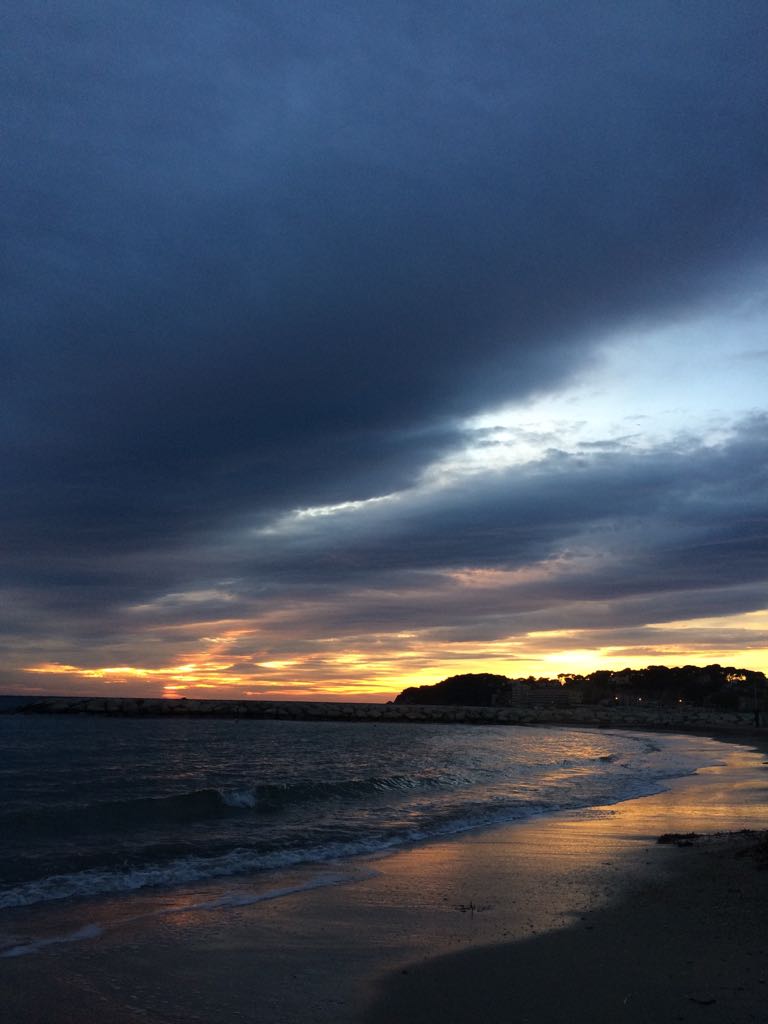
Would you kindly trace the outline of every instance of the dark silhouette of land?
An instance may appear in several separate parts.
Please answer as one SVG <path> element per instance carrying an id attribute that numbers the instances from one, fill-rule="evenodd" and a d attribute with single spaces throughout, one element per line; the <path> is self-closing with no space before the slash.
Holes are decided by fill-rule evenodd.
<path id="1" fill-rule="evenodd" d="M 723 710 L 768 711 L 768 680 L 763 672 L 714 664 L 703 667 L 689 665 L 678 667 L 652 665 L 642 669 L 600 670 L 588 674 L 564 673 L 555 678 L 511 678 L 500 674 L 470 673 L 453 676 L 435 684 L 406 688 L 395 698 L 395 704 L 430 706 L 447 705 L 486 707 L 509 706 L 524 703 L 615 705 L 644 703 L 653 706 L 676 706 L 683 704 Z"/>

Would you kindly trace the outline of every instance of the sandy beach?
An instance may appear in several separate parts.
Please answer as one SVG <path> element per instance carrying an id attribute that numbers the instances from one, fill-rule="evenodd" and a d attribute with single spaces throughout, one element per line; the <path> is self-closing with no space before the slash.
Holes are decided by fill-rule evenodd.
<path id="1" fill-rule="evenodd" d="M 721 747 L 724 763 L 673 783 L 668 792 L 590 811 L 565 813 L 406 849 L 384 857 L 296 870 L 263 881 L 274 898 L 224 907 L 207 907 L 205 886 L 159 899 L 156 893 L 81 904 L 74 930 L 70 905 L 65 933 L 61 908 L 41 910 L 38 933 L 62 940 L 81 928 L 97 929 L 76 941 L 57 941 L 0 961 L 0 990 L 5 1024 L 72 1024 L 92 1020 L 117 1024 L 251 1021 L 266 1024 L 325 1022 L 516 1021 L 747 1022 L 768 1020 L 768 875 L 749 854 L 750 837 L 706 839 L 691 846 L 657 845 L 659 834 L 768 828 L 766 752 L 728 742 Z M 14 915 L 8 911 L 1 922 L 4 933 L 13 933 Z"/>

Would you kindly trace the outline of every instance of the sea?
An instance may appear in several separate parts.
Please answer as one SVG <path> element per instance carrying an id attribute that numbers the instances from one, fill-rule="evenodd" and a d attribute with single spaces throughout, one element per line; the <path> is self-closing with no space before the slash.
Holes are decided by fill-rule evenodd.
<path id="1" fill-rule="evenodd" d="M 588 816 L 596 808 L 667 789 L 671 780 L 718 761 L 719 743 L 701 738 L 557 727 L 480 726 L 449 724 L 296 722 L 247 720 L 115 718 L 0 714 L 0 910 L 58 905 L 130 893 L 159 893 L 218 884 L 218 905 L 225 905 L 228 892 L 243 892 L 243 882 L 259 881 L 259 892 L 276 893 L 265 881 L 288 869 L 345 865 L 359 855 L 378 856 L 408 845 L 561 811 Z M 343 879 L 327 872 L 303 878 Z"/>

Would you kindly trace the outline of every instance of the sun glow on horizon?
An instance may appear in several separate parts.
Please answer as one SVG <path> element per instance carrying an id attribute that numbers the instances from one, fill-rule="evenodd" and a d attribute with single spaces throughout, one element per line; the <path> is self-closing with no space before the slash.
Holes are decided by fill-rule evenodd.
<path id="1" fill-rule="evenodd" d="M 761 671 L 768 671 L 768 646 L 762 640 L 768 611 L 716 620 L 725 642 L 718 644 L 717 628 L 697 643 L 696 630 L 705 632 L 710 620 L 648 626 L 634 634 L 632 643 L 622 643 L 619 631 L 604 630 L 604 642 L 595 642 L 595 632 L 563 629 L 538 630 L 516 636 L 487 641 L 449 641 L 436 639 L 426 631 L 398 632 L 355 637 L 324 638 L 311 649 L 264 658 L 242 653 L 228 655 L 225 648 L 236 639 L 222 636 L 200 638 L 209 642 L 209 650 L 192 659 L 188 654 L 174 663 L 150 666 L 128 664 L 88 666 L 52 661 L 24 666 L 23 672 L 53 681 L 59 678 L 78 679 L 97 693 L 112 693 L 138 683 L 145 695 L 178 695 L 202 690 L 228 698 L 386 701 L 407 687 L 435 683 L 448 676 L 470 672 L 489 672 L 515 677 L 550 677 L 573 672 L 584 674 L 600 669 L 640 668 L 661 663 L 674 667 L 689 664 L 721 664 Z M 741 644 L 728 643 L 728 631 L 737 631 Z M 691 632 L 690 643 L 681 642 L 680 630 Z M 245 630 L 238 630 L 239 643 Z"/>
<path id="2" fill-rule="evenodd" d="M 77 664 L 74 659 L 48 660 L 22 666 L 25 675 L 45 678 L 53 689 L 76 680 L 94 695 L 135 690 L 148 696 L 193 694 L 198 691 L 224 698 L 387 701 L 407 687 L 432 684 L 455 674 L 488 672 L 513 677 L 549 677 L 576 672 L 584 675 L 599 669 L 643 668 L 648 665 L 720 664 L 761 671 L 768 670 L 768 609 L 744 614 L 650 624 L 625 631 L 618 627 L 534 629 L 505 637 L 474 639 L 458 638 L 455 627 L 439 626 L 303 638 L 294 636 L 290 619 L 230 620 L 160 624 L 145 627 L 154 640 L 168 644 L 168 657 L 146 665 L 123 656 L 118 663 Z M 488 579 L 484 572 L 469 575 L 470 586 Z M 143 648 L 141 633 L 134 641 L 137 651 Z"/>

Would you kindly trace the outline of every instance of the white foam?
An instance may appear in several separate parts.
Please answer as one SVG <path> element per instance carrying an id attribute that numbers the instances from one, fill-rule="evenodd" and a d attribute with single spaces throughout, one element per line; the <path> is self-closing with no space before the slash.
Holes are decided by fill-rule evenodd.
<path id="1" fill-rule="evenodd" d="M 358 872 L 354 875 L 338 873 L 321 875 L 302 883 L 266 890 L 262 892 L 228 893 L 216 899 L 173 909 L 176 912 L 205 911 L 243 907 L 280 898 L 297 893 L 368 878 L 375 877 L 378 872 L 372 871 Z"/>
<path id="2" fill-rule="evenodd" d="M 91 924 L 64 935 L 35 940 L 14 946 L 0 952 L 0 958 L 18 957 L 35 953 L 48 946 L 58 944 L 76 942 L 100 937 L 104 930 L 100 925 Z"/>
<path id="3" fill-rule="evenodd" d="M 232 790 L 221 793 L 221 798 L 225 805 L 235 808 L 256 808 L 258 801 L 256 795 L 252 792 L 248 790 Z"/>
<path id="4" fill-rule="evenodd" d="M 380 873 L 372 869 L 359 870 L 355 871 L 324 873 L 300 883 L 259 891 L 229 892 L 210 900 L 171 907 L 167 907 L 124 918 L 122 924 L 171 914 L 236 909 L 302 892 L 376 877 Z M 50 945 L 74 942 L 97 938 L 104 934 L 106 928 L 96 924 L 91 924 L 64 935 L 29 940 L 0 951 L 0 958 L 18 957 L 33 954 Z"/>

